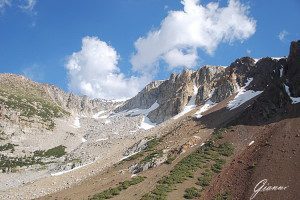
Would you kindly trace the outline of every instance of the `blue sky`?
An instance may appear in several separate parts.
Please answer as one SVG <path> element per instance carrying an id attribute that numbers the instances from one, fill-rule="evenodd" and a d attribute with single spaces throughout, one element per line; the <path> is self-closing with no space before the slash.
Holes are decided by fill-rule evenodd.
<path id="1" fill-rule="evenodd" d="M 166 45 L 166 51 L 150 37 L 147 37 L 149 33 L 154 33 L 158 30 L 163 31 L 161 27 L 162 21 L 168 16 L 170 24 L 174 18 L 169 16 L 171 10 L 182 11 L 184 7 L 179 0 L 79 0 L 68 1 L 62 0 L 29 0 L 25 1 L 13 0 L 0 0 L 0 73 L 13 73 L 24 74 L 37 81 L 54 84 L 67 91 L 69 90 L 94 97 L 109 98 L 119 98 L 133 96 L 147 81 L 167 78 L 172 71 L 180 71 L 183 67 L 196 69 L 205 64 L 216 65 L 228 65 L 237 58 L 248 55 L 257 58 L 268 56 L 283 56 L 288 54 L 290 41 L 300 39 L 300 1 L 296 0 L 250 0 L 234 0 L 248 10 L 242 15 L 247 17 L 240 26 L 236 28 L 240 34 L 229 39 L 223 39 L 226 35 L 219 36 L 219 32 L 214 35 L 221 40 L 213 46 L 204 42 L 197 43 L 184 38 L 184 42 Z M 87 56 L 90 52 L 86 54 L 82 51 L 82 39 L 86 37 L 87 49 L 96 46 L 95 51 L 99 51 L 97 59 L 101 59 L 101 52 L 113 60 L 104 60 L 111 63 L 111 67 L 105 71 L 100 70 L 106 67 L 101 60 L 87 70 L 74 73 L 74 60 L 77 60 L 76 67 L 85 67 L 94 57 Z M 228 7 L 228 1 L 188 0 L 192 6 L 206 5 L 210 2 L 219 2 L 219 8 Z M 148 54 L 155 50 L 144 46 L 148 44 L 161 53 L 151 60 Z M 197 23 L 197 16 L 187 17 L 187 23 Z M 114 80 L 101 81 L 112 73 L 117 75 Z M 93 69 L 97 71 L 96 75 L 101 76 L 101 80 L 86 74 L 93 73 Z M 140 36 L 144 38 L 139 47 L 135 43 Z M 129 87 L 135 88 L 127 95 L 123 91 Z M 252 24 L 247 31 L 239 29 Z M 110 84 L 114 84 L 110 92 L 107 88 Z M 185 29 L 184 25 L 180 24 L 177 29 Z M 178 54 L 183 56 L 181 60 L 176 60 Z M 87 75 L 86 79 L 80 79 L 81 75 Z M 203 35 L 196 35 L 200 41 Z M 178 32 L 179 36 L 186 33 Z M 166 23 L 165 28 L 171 27 Z M 91 78 L 94 82 L 87 82 Z M 116 84 L 117 80 L 123 84 Z M 70 57 L 75 52 L 79 53 Z M 143 62 L 149 58 L 149 62 Z"/>

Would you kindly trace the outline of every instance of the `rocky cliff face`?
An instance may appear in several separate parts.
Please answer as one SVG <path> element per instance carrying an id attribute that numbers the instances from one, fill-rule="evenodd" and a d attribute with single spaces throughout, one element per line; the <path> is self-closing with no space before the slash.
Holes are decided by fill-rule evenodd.
<path id="1" fill-rule="evenodd" d="M 299 85 L 300 81 L 299 71 L 300 59 L 300 41 L 292 42 L 289 57 L 287 58 L 263 58 L 258 60 L 248 57 L 244 57 L 236 60 L 227 67 L 211 66 L 204 66 L 196 71 L 184 71 L 180 74 L 172 74 L 168 80 L 151 83 L 136 96 L 126 102 L 116 110 L 116 112 L 134 109 L 149 109 L 156 101 L 159 105 L 156 109 L 151 111 L 147 116 L 151 122 L 160 123 L 178 114 L 184 110 L 187 105 L 193 105 L 197 106 L 202 105 L 209 100 L 214 103 L 218 103 L 236 93 L 251 79 L 246 89 L 250 89 L 254 91 L 263 91 L 270 87 L 272 83 L 283 86 L 281 80 L 284 80 L 290 89 L 291 96 L 298 97 L 300 93 Z"/>
<path id="2" fill-rule="evenodd" d="M 300 95 L 300 66 L 300 40 L 299 40 L 291 43 L 290 49 L 290 53 L 287 62 L 287 64 L 284 71 L 284 75 L 286 75 L 287 79 L 287 85 L 288 85 L 292 96 L 295 97 L 299 97 Z"/>

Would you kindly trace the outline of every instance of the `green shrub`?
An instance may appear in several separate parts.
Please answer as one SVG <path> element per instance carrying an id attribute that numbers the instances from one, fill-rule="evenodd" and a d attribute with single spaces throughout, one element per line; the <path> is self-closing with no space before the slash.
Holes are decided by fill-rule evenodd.
<path id="1" fill-rule="evenodd" d="M 117 187 L 113 188 L 109 188 L 109 189 L 103 191 L 103 192 L 96 194 L 91 198 L 88 199 L 93 200 L 100 200 L 109 199 L 115 196 L 119 195 L 122 190 L 126 190 L 129 187 L 133 185 L 135 185 L 143 181 L 144 181 L 145 177 L 137 176 L 139 177 L 135 177 L 130 180 L 127 180 L 123 182 L 120 182 Z"/>
<path id="2" fill-rule="evenodd" d="M 217 173 L 221 172 L 222 168 L 222 167 L 225 163 L 226 161 L 223 159 L 218 159 L 215 164 L 212 165 L 211 170 L 216 173 Z"/>
<path id="3" fill-rule="evenodd" d="M 227 192 L 223 192 L 225 193 L 221 193 L 215 196 L 214 200 L 231 200 L 232 199 L 229 193 Z"/>
<path id="4" fill-rule="evenodd" d="M 36 157 L 25 157 L 27 156 L 21 157 L 9 157 L 4 155 L 0 155 L 0 171 L 1 169 L 3 173 L 5 169 L 13 169 L 17 167 L 30 166 L 35 164 L 39 164 L 41 165 L 45 164 L 39 159 L 34 158 Z"/>
<path id="5" fill-rule="evenodd" d="M 167 164 L 172 164 L 172 162 L 177 158 L 174 156 L 168 155 L 168 157 L 166 161 L 164 162 Z"/>
<path id="6" fill-rule="evenodd" d="M 61 145 L 58 146 L 50 149 L 49 149 L 46 151 L 42 150 L 38 150 L 34 152 L 34 156 L 41 157 L 50 157 L 52 156 L 57 158 L 61 157 L 66 154 L 66 150 L 65 152 L 66 147 Z"/>
<path id="7" fill-rule="evenodd" d="M 156 137 L 152 139 L 147 142 L 147 148 L 146 146 L 145 151 L 150 151 L 154 150 L 154 149 L 161 141 L 161 139 Z"/>
<path id="8" fill-rule="evenodd" d="M 202 173 L 202 176 L 198 178 L 198 180 L 197 184 L 203 187 L 209 186 L 211 179 L 212 181 L 212 175 L 213 177 L 212 171 L 208 170 L 206 170 L 206 171 Z"/>
<path id="9" fill-rule="evenodd" d="M 222 133 L 225 132 L 225 129 L 216 129 L 211 139 L 207 141 L 204 145 L 178 162 L 170 172 L 170 174 L 161 178 L 158 182 L 158 184 L 155 189 L 148 193 L 143 196 L 142 200 L 156 199 L 163 200 L 167 198 L 167 193 L 171 191 L 175 188 L 175 185 L 183 182 L 188 178 L 193 177 L 195 171 L 196 171 L 200 168 L 206 168 L 205 172 L 203 172 L 201 177 L 198 178 L 197 184 L 201 186 L 201 187 L 205 187 L 209 185 L 211 180 L 213 176 L 213 172 L 218 173 L 220 172 L 225 161 L 221 156 L 230 156 L 233 152 L 233 145 L 226 143 L 221 145 L 215 146 L 217 141 L 222 138 Z M 189 189 L 186 193 L 186 197 L 189 198 L 189 197 L 194 198 L 193 193 L 196 194 L 195 189 Z M 197 193 L 200 194 L 201 190 L 197 188 Z M 213 160 L 215 164 L 211 164 Z"/>
<path id="10" fill-rule="evenodd" d="M 0 151 L 4 151 L 11 150 L 11 152 L 14 152 L 15 151 L 14 147 L 17 146 L 17 145 L 9 143 L 5 144 L 0 146 Z"/>
<path id="11" fill-rule="evenodd" d="M 193 199 L 200 196 L 200 193 L 198 189 L 194 187 L 190 188 L 187 188 L 185 191 L 184 198 L 189 199 Z"/>
<path id="12" fill-rule="evenodd" d="M 233 154 L 234 148 L 232 144 L 227 142 L 225 143 L 224 143 L 220 145 L 219 144 L 218 151 L 219 153 L 224 156 L 231 156 Z"/>

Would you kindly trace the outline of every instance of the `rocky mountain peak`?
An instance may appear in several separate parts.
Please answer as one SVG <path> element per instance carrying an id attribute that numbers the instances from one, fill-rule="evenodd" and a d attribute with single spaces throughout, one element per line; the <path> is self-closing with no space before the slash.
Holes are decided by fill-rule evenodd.
<path id="1" fill-rule="evenodd" d="M 151 83 L 142 90 L 138 95 L 127 101 L 115 111 L 117 112 L 136 108 L 143 109 L 148 109 L 156 102 L 160 105 L 154 110 L 147 115 L 152 122 L 160 123 L 178 114 L 184 110 L 186 106 L 197 106 L 202 105 L 209 100 L 214 103 L 218 103 L 238 92 L 242 88 L 247 86 L 247 88 L 256 91 L 262 91 L 269 86 L 271 82 L 279 81 L 282 75 L 281 71 L 286 68 L 285 72 L 292 95 L 299 96 L 300 89 L 295 87 L 300 80 L 299 73 L 299 41 L 291 44 L 290 55 L 288 59 L 288 64 L 286 58 L 264 58 L 257 60 L 250 57 L 244 57 L 237 59 L 227 67 L 205 65 L 196 71 L 186 70 L 179 74 L 172 73 L 169 79 L 165 81 L 159 82 L 159 84 Z"/>
<path id="2" fill-rule="evenodd" d="M 288 57 L 286 71 L 285 69 L 284 73 L 287 77 L 287 84 L 289 87 L 291 94 L 291 95 L 296 97 L 300 96 L 300 87 L 296 87 L 300 85 L 300 40 L 297 41 L 293 41 L 291 44 L 290 49 L 290 53 Z"/>

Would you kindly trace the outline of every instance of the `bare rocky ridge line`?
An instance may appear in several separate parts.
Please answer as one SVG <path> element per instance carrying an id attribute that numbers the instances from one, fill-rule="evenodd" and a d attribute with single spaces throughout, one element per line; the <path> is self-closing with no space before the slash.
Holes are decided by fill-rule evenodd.
<path id="1" fill-rule="evenodd" d="M 246 89 L 257 91 L 264 91 L 268 86 L 272 78 L 280 79 L 279 72 L 288 64 L 287 58 L 276 59 L 272 58 L 264 58 L 257 60 L 248 57 L 244 57 L 234 61 L 229 67 L 209 66 L 204 66 L 196 71 L 186 70 L 180 74 L 172 74 L 168 80 L 158 82 L 154 81 L 144 88 L 141 92 L 131 99 L 127 100 L 124 104 L 116 109 L 116 112 L 134 109 L 146 109 L 150 107 L 156 102 L 159 104 L 159 107 L 148 114 L 150 121 L 156 123 L 160 123 L 171 118 L 183 111 L 195 93 L 195 106 L 203 105 L 209 100 L 214 103 L 218 103 L 239 91 L 245 85 L 249 78 L 253 78 L 253 82 L 248 85 Z M 294 78 L 293 80 L 299 80 Z"/>

